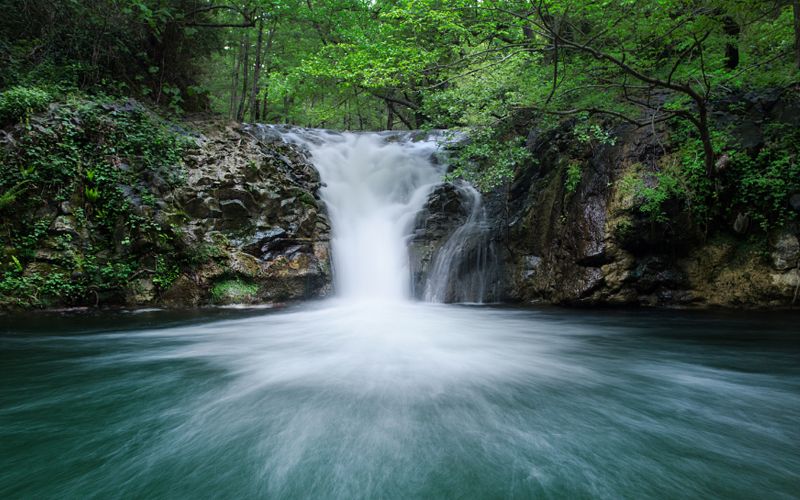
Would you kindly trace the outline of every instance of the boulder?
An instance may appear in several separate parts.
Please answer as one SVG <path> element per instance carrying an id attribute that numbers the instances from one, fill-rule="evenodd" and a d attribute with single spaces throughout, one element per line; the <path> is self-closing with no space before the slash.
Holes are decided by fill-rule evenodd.
<path id="1" fill-rule="evenodd" d="M 773 251 L 771 255 L 773 266 L 776 270 L 784 271 L 798 266 L 798 261 L 800 258 L 800 243 L 795 235 L 788 233 L 781 233 L 773 245 Z"/>

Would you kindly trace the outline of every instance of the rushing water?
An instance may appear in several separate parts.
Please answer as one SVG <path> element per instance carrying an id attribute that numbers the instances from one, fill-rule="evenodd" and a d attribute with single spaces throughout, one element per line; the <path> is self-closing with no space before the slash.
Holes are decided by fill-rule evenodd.
<path id="1" fill-rule="evenodd" d="M 282 310 L 221 310 L 0 317 L 0 498 L 589 498 L 789 498 L 800 493 L 800 340 L 796 335 L 796 316 L 719 316 L 669 312 L 623 313 L 456 306 L 409 302 L 409 264 L 406 245 L 414 218 L 444 170 L 430 158 L 437 146 L 431 141 L 392 140 L 385 134 L 336 134 L 319 131 L 292 132 L 282 137 L 309 146 L 326 186 L 321 193 L 331 214 L 337 298 Z M 436 256 L 429 299 L 441 298 L 436 290 L 463 287 L 455 297 L 471 297 L 487 287 L 490 247 L 483 249 L 479 196 L 466 189 L 474 199 L 472 214 Z M 474 266 L 475 273 L 451 273 L 458 266 Z"/>
<path id="2" fill-rule="evenodd" d="M 498 257 L 491 236 L 487 215 L 480 194 L 473 186 L 463 182 L 456 185 L 456 189 L 469 212 L 465 223 L 457 228 L 437 252 L 433 260 L 433 264 L 426 281 L 423 297 L 428 302 L 445 303 L 482 303 L 486 297 L 496 297 L 498 284 L 496 272 L 498 265 Z"/>
<path id="3" fill-rule="evenodd" d="M 669 312 L 595 312 L 548 309 L 533 310 L 417 304 L 369 304 L 331 301 L 280 311 L 208 311 L 191 318 L 168 313 L 3 319 L 0 355 L 0 498 L 529 498 L 793 498 L 800 492 L 800 341 L 796 334 L 797 316 L 726 316 Z"/>
<path id="4" fill-rule="evenodd" d="M 292 129 L 282 134 L 285 140 L 301 144 L 308 147 L 324 184 L 321 193 L 330 215 L 333 231 L 332 247 L 334 276 L 337 296 L 353 300 L 402 300 L 410 297 L 410 273 L 407 243 L 417 214 L 425 203 L 432 188 L 441 181 L 445 168 L 432 162 L 438 147 L 435 137 L 414 140 L 413 134 L 359 133 L 343 133 L 309 129 Z"/>

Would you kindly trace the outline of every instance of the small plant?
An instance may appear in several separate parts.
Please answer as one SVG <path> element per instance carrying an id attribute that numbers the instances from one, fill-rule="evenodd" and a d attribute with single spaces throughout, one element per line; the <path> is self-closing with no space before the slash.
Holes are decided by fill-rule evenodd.
<path id="1" fill-rule="evenodd" d="M 580 183 L 582 176 L 582 172 L 581 163 L 574 161 L 569 163 L 566 171 L 565 186 L 566 192 L 570 194 L 574 193 Z"/>
<path id="2" fill-rule="evenodd" d="M 19 195 L 24 192 L 26 186 L 29 182 L 27 179 L 18 183 L 0 195 L 0 210 L 10 206 L 15 203 Z"/>
<path id="3" fill-rule="evenodd" d="M 166 258 L 162 256 L 156 257 L 155 273 L 152 280 L 154 285 L 163 290 L 169 287 L 180 276 L 180 268 L 173 263 L 167 262 Z"/>
<path id="4" fill-rule="evenodd" d="M 621 180 L 621 188 L 623 193 L 633 195 L 639 203 L 639 211 L 652 221 L 662 223 L 668 221 L 668 217 L 663 205 L 670 199 L 687 199 L 687 193 L 682 184 L 680 179 L 670 172 L 657 172 L 650 175 L 647 183 L 639 172 L 634 171 L 624 176 Z"/>
<path id="5" fill-rule="evenodd" d="M 227 280 L 216 283 L 211 290 L 211 296 L 214 303 L 242 303 L 251 302 L 257 299 L 258 286 L 254 284 L 245 282 L 237 279 L 235 280 Z"/>
<path id="6" fill-rule="evenodd" d="M 579 142 L 586 144 L 596 144 L 612 146 L 616 144 L 616 137 L 612 136 L 609 132 L 603 129 L 600 125 L 591 123 L 587 121 L 581 121 L 574 127 L 573 132 Z"/>
<path id="7" fill-rule="evenodd" d="M 22 273 L 24 268 L 17 257 L 11 254 L 11 258 L 15 268 L 17 272 Z"/>
<path id="8" fill-rule="evenodd" d="M 84 190 L 85 195 L 87 200 L 91 203 L 96 203 L 100 197 L 99 189 L 96 187 L 91 187 L 87 186 Z"/>
<path id="9" fill-rule="evenodd" d="M 38 87 L 15 86 L 0 93 L 0 123 L 7 123 L 27 120 L 30 114 L 43 110 L 52 100 L 50 93 Z"/>

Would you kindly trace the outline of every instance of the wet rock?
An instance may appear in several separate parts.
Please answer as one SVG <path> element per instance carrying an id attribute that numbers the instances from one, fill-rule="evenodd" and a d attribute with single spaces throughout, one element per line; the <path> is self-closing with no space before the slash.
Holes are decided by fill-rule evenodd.
<path id="1" fill-rule="evenodd" d="M 748 214 L 738 213 L 734 222 L 733 228 L 736 233 L 741 234 L 746 233 L 749 227 L 750 221 Z"/>
<path id="2" fill-rule="evenodd" d="M 68 235 L 73 238 L 78 239 L 88 239 L 89 236 L 86 228 L 79 225 L 76 218 L 70 215 L 62 215 L 55 218 L 51 224 L 49 232 L 56 235 Z"/>
<path id="3" fill-rule="evenodd" d="M 126 290 L 126 303 L 130 305 L 145 305 L 153 302 L 156 296 L 156 290 L 155 286 L 150 278 L 138 278 L 129 284 Z"/>
<path id="4" fill-rule="evenodd" d="M 795 211 L 800 212 L 800 193 L 796 193 L 792 195 L 791 196 L 789 200 L 790 205 Z"/>
<path id="5" fill-rule="evenodd" d="M 187 276 L 183 275 L 178 277 L 164 293 L 161 299 L 162 304 L 167 307 L 173 308 L 186 307 L 194 307 L 201 304 L 204 298 L 205 292 L 201 286 L 194 280 Z"/>
<path id="6" fill-rule="evenodd" d="M 522 279 L 527 280 L 532 278 L 535 274 L 537 270 L 541 265 L 542 261 L 541 257 L 533 255 L 523 256 Z"/>
<path id="7" fill-rule="evenodd" d="M 206 198 L 202 199 L 197 197 L 191 199 L 183 205 L 183 209 L 189 216 L 200 219 L 203 218 L 210 218 L 219 217 L 222 215 L 222 211 L 216 208 L 216 201 L 212 198 Z"/>
<path id="8" fill-rule="evenodd" d="M 219 202 L 220 209 L 222 214 L 222 217 L 229 220 L 240 221 L 244 219 L 249 219 L 250 213 L 245 204 L 241 200 L 235 199 L 228 200 L 224 200 Z"/>
<path id="9" fill-rule="evenodd" d="M 772 262 L 775 269 L 780 270 L 786 270 L 797 267 L 800 257 L 800 243 L 795 235 L 788 233 L 780 234 L 773 245 L 774 250 L 771 254 Z"/>

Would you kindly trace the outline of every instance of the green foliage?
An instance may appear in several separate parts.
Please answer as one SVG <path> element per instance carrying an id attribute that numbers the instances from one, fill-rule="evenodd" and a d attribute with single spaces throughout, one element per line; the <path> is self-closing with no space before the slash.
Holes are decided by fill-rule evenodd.
<path id="1" fill-rule="evenodd" d="M 36 273 L 28 275 L 22 275 L 18 273 L 6 273 L 0 283 L 0 304 L 7 304 L 17 306 L 45 306 L 65 300 L 76 299 L 81 293 L 82 287 L 71 280 L 65 273 L 54 272 Z"/>
<path id="2" fill-rule="evenodd" d="M 0 92 L 0 125 L 7 123 L 23 121 L 32 114 L 43 110 L 52 101 L 52 97 L 50 93 L 43 89 L 38 87 L 16 86 Z"/>
<path id="3" fill-rule="evenodd" d="M 96 203 L 100 197 L 100 193 L 98 189 L 99 188 L 87 186 L 84 189 L 85 196 L 87 200 L 91 203 Z"/>
<path id="4" fill-rule="evenodd" d="M 254 284 L 245 282 L 241 280 L 236 279 L 234 280 L 227 280 L 216 283 L 211 290 L 211 297 L 213 302 L 218 303 L 240 303 L 253 301 L 257 298 L 258 286 Z"/>
<path id="5" fill-rule="evenodd" d="M 159 254 L 156 258 L 155 272 L 152 279 L 154 285 L 163 290 L 167 289 L 180 275 L 180 268 L 175 262 L 169 262 L 167 257 Z"/>
<path id="6" fill-rule="evenodd" d="M 216 29 L 196 30 L 191 24 L 213 22 L 214 10 L 205 10 L 206 2 L 199 0 L 98 0 L 88 1 L 0 0 L 0 58 L 0 88 L 18 85 L 56 85 L 65 89 L 76 89 L 142 96 L 148 95 L 159 105 L 196 107 L 203 102 L 202 95 L 198 95 L 196 77 L 202 73 L 202 59 L 219 48 L 222 42 Z"/>
<path id="7" fill-rule="evenodd" d="M 19 195 L 23 193 L 27 184 L 31 181 L 27 180 L 21 180 L 21 181 L 10 187 L 0 195 L 0 211 L 6 208 L 12 206 L 16 202 Z"/>
<path id="8" fill-rule="evenodd" d="M 503 140 L 497 136 L 497 130 L 486 129 L 470 130 L 466 144 L 462 145 L 451 159 L 452 170 L 447 176 L 448 181 L 459 178 L 467 180 L 483 191 L 488 191 L 511 179 L 515 173 L 517 169 L 531 160 L 531 154 L 524 144 L 524 138 L 518 137 Z"/>
<path id="9" fill-rule="evenodd" d="M 568 165 L 566 171 L 566 175 L 564 183 L 565 187 L 567 193 L 570 194 L 574 193 L 580 183 L 582 176 L 582 167 L 580 163 L 575 161 L 571 161 Z"/>
<path id="10" fill-rule="evenodd" d="M 640 212 L 653 222 L 660 223 L 668 222 L 669 218 L 664 206 L 669 200 L 685 201 L 687 193 L 680 178 L 675 172 L 665 171 L 650 173 L 644 173 L 637 169 L 630 172 L 621 179 L 621 187 L 623 194 L 634 197 Z"/>
<path id="11" fill-rule="evenodd" d="M 581 143 L 594 145 L 595 144 L 611 146 L 616 145 L 616 138 L 612 136 L 610 132 L 602 128 L 599 124 L 589 122 L 586 117 L 574 127 L 573 132 L 577 140 Z"/>
<path id="12" fill-rule="evenodd" d="M 800 152 L 800 133 L 794 126 L 778 124 L 767 129 L 767 145 L 754 155 L 739 151 L 731 152 L 729 169 L 722 173 L 727 189 L 724 195 L 732 198 L 726 214 L 732 218 L 737 212 L 745 214 L 763 231 L 782 226 L 789 222 L 797 219 L 797 214 L 789 205 L 790 196 L 800 192 L 800 163 L 798 159 Z"/>
<path id="13" fill-rule="evenodd" d="M 14 265 L 0 275 L 0 302 L 6 303 L 14 293 L 27 305 L 42 306 L 51 302 L 78 303 L 96 300 L 95 293 L 109 293 L 119 295 L 136 273 L 153 266 L 151 254 L 162 255 L 156 258 L 153 281 L 161 289 L 168 287 L 179 271 L 174 227 L 157 222 L 145 208 L 155 206 L 155 194 L 144 180 L 155 176 L 175 187 L 185 180 L 182 162 L 186 139 L 172 131 L 171 126 L 134 102 L 122 102 L 111 99 L 88 100 L 73 95 L 66 103 L 53 107 L 47 116 L 37 118 L 37 126 L 18 132 L 15 142 L 0 151 L 0 203 L 5 212 L 14 211 L 19 217 L 4 217 L 0 229 L 0 244 L 14 250 Z M 50 232 L 56 216 L 53 205 L 68 206 L 68 215 L 59 216 L 70 228 L 57 234 Z M 43 249 L 56 256 L 47 263 L 53 268 L 48 272 L 38 263 L 37 254 Z M 73 232 L 83 235 L 76 240 Z M 37 213 L 48 214 L 35 219 Z"/>

